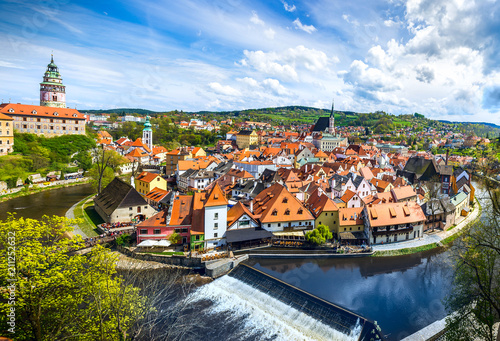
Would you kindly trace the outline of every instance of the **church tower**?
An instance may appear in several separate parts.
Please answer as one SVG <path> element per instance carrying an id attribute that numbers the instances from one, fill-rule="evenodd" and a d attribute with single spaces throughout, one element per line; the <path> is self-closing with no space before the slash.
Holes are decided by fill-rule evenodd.
<path id="1" fill-rule="evenodd" d="M 334 101 L 332 101 L 332 105 L 331 114 L 329 118 L 329 124 L 328 133 L 334 135 L 335 135 L 334 116 Z"/>
<path id="2" fill-rule="evenodd" d="M 150 151 L 152 151 L 153 143 L 152 130 L 150 121 L 150 117 L 151 116 L 147 115 L 145 124 L 144 125 L 142 142 L 148 147 Z"/>
<path id="3" fill-rule="evenodd" d="M 48 64 L 47 69 L 44 75 L 43 80 L 40 84 L 40 106 L 56 107 L 61 108 L 66 108 L 65 97 L 65 85 L 63 85 L 61 76 L 56 65 L 53 60 L 53 55 L 51 55 L 51 62 Z"/>

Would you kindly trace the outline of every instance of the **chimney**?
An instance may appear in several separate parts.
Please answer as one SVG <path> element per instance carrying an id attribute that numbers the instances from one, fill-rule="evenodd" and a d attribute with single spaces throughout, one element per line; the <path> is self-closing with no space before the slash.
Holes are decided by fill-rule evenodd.
<path id="1" fill-rule="evenodd" d="M 253 215 L 253 201 L 254 200 L 250 201 L 250 211 Z"/>
<path id="2" fill-rule="evenodd" d="M 234 176 L 231 177 L 232 181 L 232 184 L 235 184 L 235 180 Z"/>
<path id="3" fill-rule="evenodd" d="M 445 163 L 446 167 L 448 164 L 449 152 L 449 148 L 448 148 L 446 154 L 446 158 Z"/>

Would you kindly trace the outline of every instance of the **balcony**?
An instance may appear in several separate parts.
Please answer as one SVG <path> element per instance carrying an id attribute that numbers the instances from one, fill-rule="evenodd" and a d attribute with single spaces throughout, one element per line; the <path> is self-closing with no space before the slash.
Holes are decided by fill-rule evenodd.
<path id="1" fill-rule="evenodd" d="M 372 231 L 372 235 L 374 236 L 389 235 L 403 233 L 408 233 L 413 232 L 414 228 L 412 225 L 407 225 L 406 227 L 397 229 L 386 227 L 388 228 L 378 228 L 375 232 L 375 230 Z"/>

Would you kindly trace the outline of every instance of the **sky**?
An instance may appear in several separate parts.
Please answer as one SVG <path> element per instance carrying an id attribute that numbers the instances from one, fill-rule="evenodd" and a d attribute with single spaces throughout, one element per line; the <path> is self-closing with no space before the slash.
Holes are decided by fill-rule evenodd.
<path id="1" fill-rule="evenodd" d="M 329 108 L 333 99 L 337 110 L 364 112 L 383 111 L 394 114 L 420 113 L 430 118 L 457 121 L 482 121 L 500 124 L 500 4 L 495 0 L 322 0 L 294 1 L 290 0 L 150 1 L 75 1 L 65 0 L 19 1 L 1 1 L 0 41 L 2 48 L 0 59 L 0 99 L 4 102 L 39 104 L 39 86 L 52 52 L 66 86 L 67 107 L 80 109 L 142 108 L 157 111 L 235 110 L 296 105 Z"/>

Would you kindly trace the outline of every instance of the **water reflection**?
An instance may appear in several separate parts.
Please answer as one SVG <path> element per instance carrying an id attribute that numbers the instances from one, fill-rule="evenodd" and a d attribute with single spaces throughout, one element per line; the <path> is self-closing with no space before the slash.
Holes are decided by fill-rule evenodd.
<path id="1" fill-rule="evenodd" d="M 377 321 L 390 340 L 399 340 L 411 334 L 437 320 L 444 318 L 446 314 L 442 301 L 450 289 L 452 269 L 449 252 L 430 251 L 425 253 L 406 256 L 377 258 L 357 258 L 302 260 L 290 260 L 270 259 L 252 260 L 251 265 L 290 284 L 355 312 L 371 320 Z"/>
<path id="2" fill-rule="evenodd" d="M 6 219 L 9 212 L 16 213 L 16 217 L 22 217 L 35 219 L 39 219 L 44 215 L 57 215 L 64 216 L 67 210 L 74 204 L 93 193 L 90 184 L 88 184 L 69 187 L 51 190 L 12 199 L 0 203 L 0 220 Z"/>

